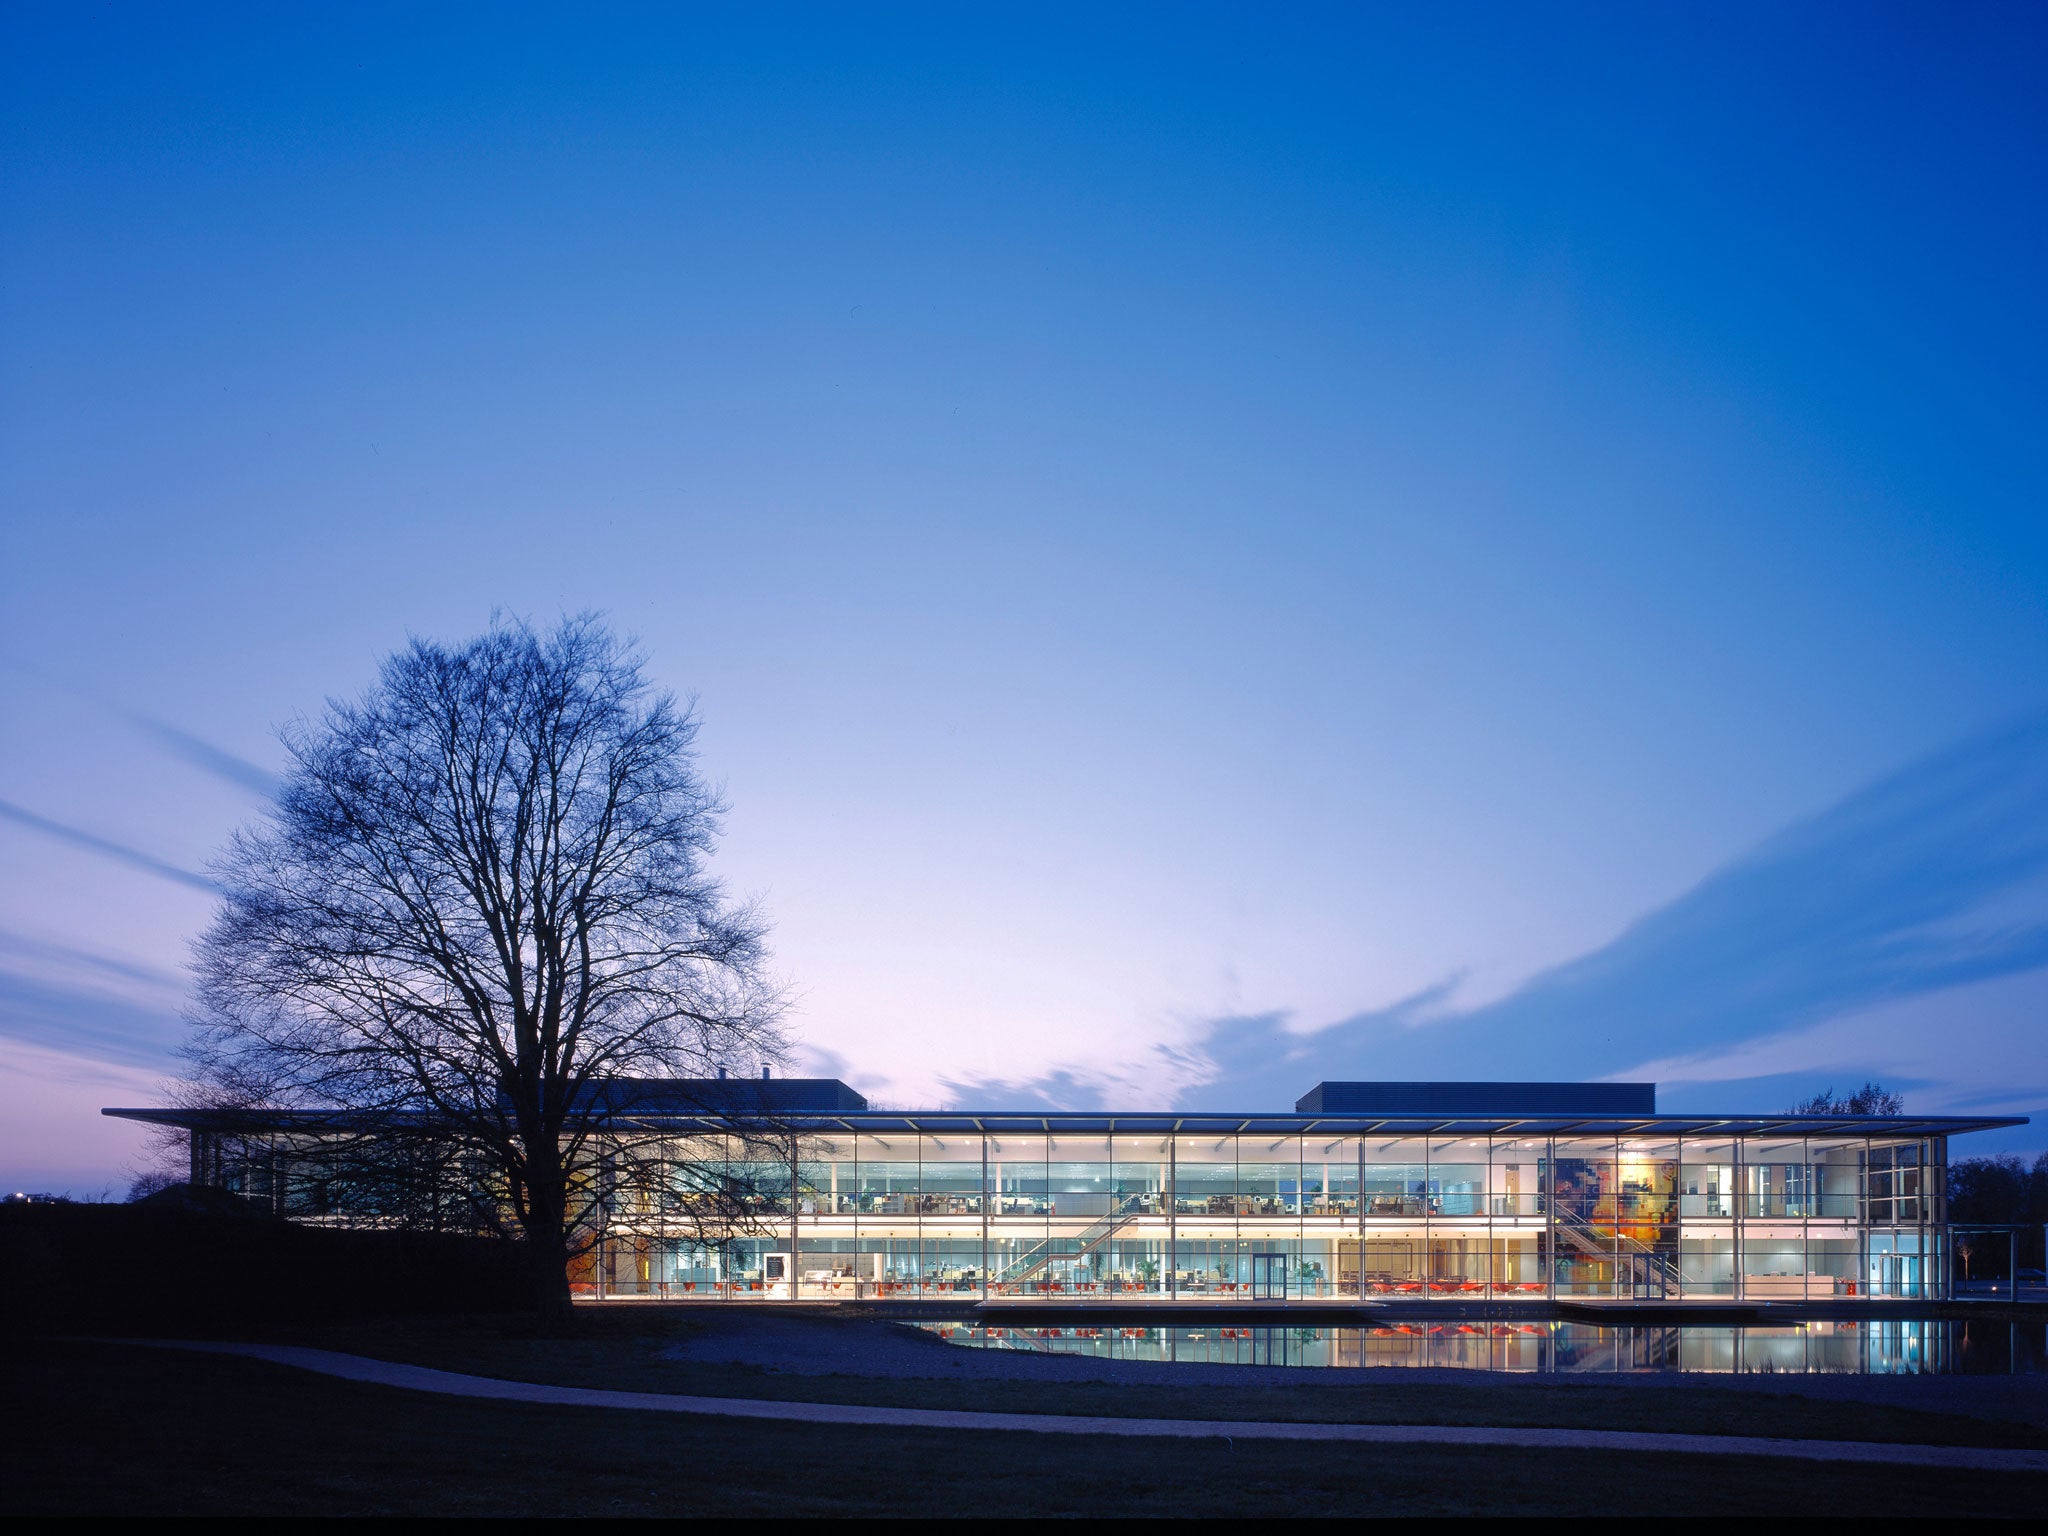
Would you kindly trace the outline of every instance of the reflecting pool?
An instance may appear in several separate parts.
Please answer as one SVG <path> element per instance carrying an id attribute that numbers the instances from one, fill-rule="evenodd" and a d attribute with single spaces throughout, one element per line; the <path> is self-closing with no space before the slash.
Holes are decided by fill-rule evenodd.
<path id="1" fill-rule="evenodd" d="M 1887 1319 L 1762 1326 L 1698 1325 L 1601 1325 L 1564 1321 L 1512 1322 L 1419 1321 L 1378 1326 L 1021 1327 L 933 1321 L 916 1325 L 957 1346 L 1136 1361 L 1307 1367 L 1423 1367 L 1565 1374 L 1665 1371 L 1890 1374 L 2036 1374 L 2048 1369 L 2048 1330 L 2041 1324 Z"/>

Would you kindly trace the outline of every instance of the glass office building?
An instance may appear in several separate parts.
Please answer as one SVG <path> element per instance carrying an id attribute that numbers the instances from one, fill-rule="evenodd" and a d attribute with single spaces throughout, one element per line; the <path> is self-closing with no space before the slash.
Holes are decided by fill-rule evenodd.
<path id="1" fill-rule="evenodd" d="M 676 1185 L 744 1190 L 743 1213 L 716 1231 L 673 1219 L 673 1203 L 628 1192 L 609 1202 L 604 1235 L 571 1276 L 579 1293 L 603 1297 L 971 1300 L 1146 1303 L 1484 1299 L 1732 1302 L 1941 1298 L 1950 1272 L 1943 1196 L 1949 1136 L 2024 1121 L 1926 1117 L 1657 1114 L 1651 1084 L 1324 1083 L 1287 1114 L 878 1112 L 836 1080 L 779 1080 L 771 1118 L 703 1110 L 717 1084 L 643 1084 L 636 1100 L 606 1109 Z M 192 1130 L 194 1178 L 265 1199 L 286 1215 L 347 1220 L 329 1194 L 318 1210 L 295 1185 L 291 1126 L 214 1128 L 190 1111 L 119 1111 Z"/>

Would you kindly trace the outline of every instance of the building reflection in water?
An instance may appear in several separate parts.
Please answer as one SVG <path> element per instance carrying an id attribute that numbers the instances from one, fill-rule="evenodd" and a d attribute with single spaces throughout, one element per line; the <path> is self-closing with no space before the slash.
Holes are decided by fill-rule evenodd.
<path id="1" fill-rule="evenodd" d="M 1318 1367 L 1421 1367 L 1559 1374 L 1634 1372 L 1904 1374 L 2036 1374 L 2048 1369 L 2048 1332 L 2042 1324 L 1920 1320 L 1824 1321 L 1772 1326 L 1654 1325 L 1605 1326 L 1570 1322 L 1418 1321 L 1369 1327 L 1233 1326 L 1127 1327 L 1012 1327 L 930 1321 L 916 1325 L 958 1346 L 1132 1361 Z"/>

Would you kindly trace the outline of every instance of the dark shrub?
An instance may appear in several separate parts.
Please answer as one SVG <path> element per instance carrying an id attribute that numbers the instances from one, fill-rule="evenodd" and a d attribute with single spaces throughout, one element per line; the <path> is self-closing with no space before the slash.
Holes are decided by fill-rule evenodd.
<path id="1" fill-rule="evenodd" d="M 519 1245 L 501 1240 L 414 1232 L 344 1230 L 292 1224 L 239 1205 L 221 1208 L 235 1196 L 173 1189 L 136 1204 L 25 1204 L 0 1207 L 0 1327 L 8 1331 L 134 1334 L 155 1331 L 230 1331 L 252 1325 L 427 1313 L 513 1311 L 531 1307 L 530 1287 Z"/>

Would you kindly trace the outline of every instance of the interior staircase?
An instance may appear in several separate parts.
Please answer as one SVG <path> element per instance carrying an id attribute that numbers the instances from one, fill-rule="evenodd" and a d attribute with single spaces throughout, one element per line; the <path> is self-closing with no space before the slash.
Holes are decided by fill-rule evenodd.
<path id="1" fill-rule="evenodd" d="M 1073 1239 L 1046 1239 L 1024 1254 L 998 1276 L 998 1283 L 1007 1286 L 1029 1280 L 1056 1259 L 1074 1260 L 1084 1257 L 1098 1248 L 1139 1213 L 1149 1195 L 1133 1194 L 1122 1198 L 1106 1213 L 1081 1231 L 1078 1249 L 1069 1251 L 1059 1246 Z"/>
<path id="2" fill-rule="evenodd" d="M 1632 1238 L 1596 1224 L 1560 1205 L 1553 1205 L 1552 1212 L 1557 1232 L 1579 1252 L 1593 1258 L 1627 1263 L 1638 1295 L 1670 1296 L 1681 1291 L 1681 1276 L 1677 1265 L 1667 1256 Z"/>

